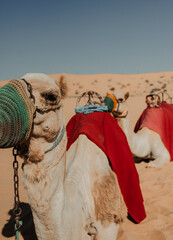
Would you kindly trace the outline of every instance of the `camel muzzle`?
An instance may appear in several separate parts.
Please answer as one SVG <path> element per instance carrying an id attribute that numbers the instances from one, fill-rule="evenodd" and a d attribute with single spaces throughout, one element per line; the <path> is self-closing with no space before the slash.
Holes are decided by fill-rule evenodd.
<path id="1" fill-rule="evenodd" d="M 16 80 L 11 80 L 5 85 L 0 89 L 0 148 L 6 148 L 15 147 L 21 143 L 27 141 L 30 135 L 32 129 L 33 119 L 34 114 L 36 110 L 36 107 L 27 94 L 26 90 L 20 79 L 14 79 Z"/>

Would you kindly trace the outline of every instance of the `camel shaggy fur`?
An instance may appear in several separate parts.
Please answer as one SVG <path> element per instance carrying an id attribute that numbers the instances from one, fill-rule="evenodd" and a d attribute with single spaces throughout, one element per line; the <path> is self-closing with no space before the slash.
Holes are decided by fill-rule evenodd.
<path id="1" fill-rule="evenodd" d="M 62 99 L 66 96 L 67 87 L 64 75 L 57 81 L 44 74 L 27 74 L 22 77 L 32 86 L 32 94 L 34 95 L 37 108 L 36 116 L 33 123 L 33 129 L 31 133 L 29 141 L 20 148 L 20 156 L 24 159 L 23 174 L 23 182 L 33 214 L 34 222 L 37 236 L 39 240 L 115 240 L 117 235 L 119 224 L 127 217 L 127 211 L 119 187 L 115 173 L 111 169 L 107 158 L 100 148 L 99 148 L 84 135 L 80 135 L 67 152 L 66 151 L 67 140 L 66 133 L 62 134 L 63 129 L 65 122 L 62 105 Z M 61 140 L 57 145 L 57 140 L 61 135 Z"/>
<path id="2" fill-rule="evenodd" d="M 132 154 L 136 157 L 138 157 L 144 159 L 151 158 L 155 160 L 148 163 L 148 167 L 159 167 L 164 164 L 170 161 L 170 155 L 168 151 L 163 143 L 159 134 L 153 131 L 146 127 L 144 127 L 136 133 L 131 129 L 130 123 L 126 101 L 129 97 L 129 93 L 127 93 L 123 95 L 123 93 L 114 93 L 115 98 L 116 98 L 118 103 L 113 113 L 114 116 L 118 121 L 119 126 L 121 127 L 125 134 L 127 138 Z"/>

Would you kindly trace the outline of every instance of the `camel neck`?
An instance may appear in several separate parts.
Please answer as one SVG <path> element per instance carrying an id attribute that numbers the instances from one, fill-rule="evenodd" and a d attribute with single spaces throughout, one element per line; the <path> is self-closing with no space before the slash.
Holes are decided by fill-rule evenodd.
<path id="1" fill-rule="evenodd" d="M 121 118 L 119 122 L 118 123 L 121 128 L 125 134 L 129 145 L 130 147 L 131 149 L 131 147 L 133 143 L 132 143 L 135 136 L 135 134 L 132 129 L 130 123 L 129 115 L 128 114 L 125 118 Z"/>
<path id="2" fill-rule="evenodd" d="M 63 212 L 64 200 L 64 183 L 66 168 L 66 139 L 66 133 L 58 146 L 51 151 L 46 154 L 43 161 L 37 164 L 31 163 L 24 166 L 23 178 L 23 182 L 27 193 L 29 202 L 31 206 L 34 218 L 34 222 L 36 227 L 36 232 L 39 239 L 61 239 L 61 232 L 58 231 L 62 225 L 61 221 L 61 217 Z M 57 209 L 55 214 L 54 209 Z"/>
<path id="3" fill-rule="evenodd" d="M 57 148 L 57 146 L 61 141 L 62 140 L 65 133 L 65 127 L 63 126 L 60 131 L 60 133 L 59 133 L 57 138 L 49 149 L 44 152 L 47 153 L 50 151 L 52 151 L 56 146 Z"/>

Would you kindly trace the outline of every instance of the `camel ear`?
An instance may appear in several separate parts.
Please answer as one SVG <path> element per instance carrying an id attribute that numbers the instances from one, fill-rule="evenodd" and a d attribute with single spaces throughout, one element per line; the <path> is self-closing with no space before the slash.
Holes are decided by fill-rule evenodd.
<path id="1" fill-rule="evenodd" d="M 60 89 L 61 95 L 63 99 L 67 96 L 68 89 L 67 84 L 67 77 L 64 73 L 63 76 L 62 74 L 57 82 L 58 85 Z"/>
<path id="2" fill-rule="evenodd" d="M 129 92 L 127 92 L 126 94 L 125 92 L 124 99 L 127 100 L 129 96 Z"/>

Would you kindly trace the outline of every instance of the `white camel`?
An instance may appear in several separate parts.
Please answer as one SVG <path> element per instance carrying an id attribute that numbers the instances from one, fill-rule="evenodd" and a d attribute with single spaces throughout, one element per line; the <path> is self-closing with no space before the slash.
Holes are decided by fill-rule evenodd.
<path id="1" fill-rule="evenodd" d="M 37 236 L 39 240 L 107 240 L 115 240 L 118 232 L 119 224 L 127 217 L 127 211 L 119 187 L 115 173 L 111 169 L 107 158 L 100 148 L 99 148 L 84 135 L 81 135 L 74 143 L 66 153 L 67 136 L 64 130 L 65 120 L 62 107 L 62 99 L 66 96 L 67 88 L 63 75 L 58 82 L 44 74 L 27 74 L 22 77 L 32 86 L 32 93 L 35 98 L 35 103 L 37 107 L 36 116 L 33 123 L 33 128 L 28 143 L 21 147 L 20 157 L 24 159 L 23 176 L 23 183 L 27 193 L 29 203 L 31 207 Z M 21 81 L 24 86 L 25 82 Z"/>
<path id="2" fill-rule="evenodd" d="M 127 138 L 128 143 L 132 153 L 135 157 L 144 158 L 142 159 L 151 158 L 155 160 L 148 163 L 148 167 L 158 167 L 170 161 L 170 155 L 168 151 L 163 143 L 159 134 L 153 131 L 146 127 L 144 127 L 140 130 L 139 130 L 135 133 L 131 127 L 128 112 L 128 108 L 126 102 L 129 96 L 129 93 L 124 94 L 122 93 L 113 93 L 116 99 L 118 104 L 116 106 L 113 112 L 114 117 L 118 120 L 118 123 L 121 128 L 124 132 Z"/>

